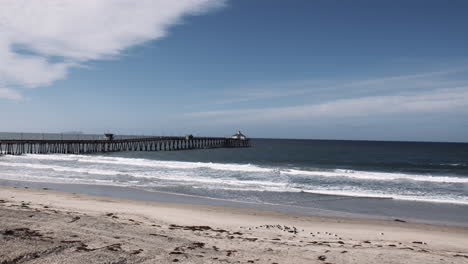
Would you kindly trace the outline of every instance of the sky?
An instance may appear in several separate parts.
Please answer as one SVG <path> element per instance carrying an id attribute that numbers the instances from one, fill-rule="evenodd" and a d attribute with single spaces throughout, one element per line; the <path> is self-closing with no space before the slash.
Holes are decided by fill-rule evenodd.
<path id="1" fill-rule="evenodd" d="M 468 1 L 400 0 L 342 0 L 177 0 L 0 0 L 0 132 L 55 132 L 80 131 L 86 133 L 112 132 L 117 134 L 229 136 L 239 129 L 250 137 L 283 138 L 468 142 Z"/>

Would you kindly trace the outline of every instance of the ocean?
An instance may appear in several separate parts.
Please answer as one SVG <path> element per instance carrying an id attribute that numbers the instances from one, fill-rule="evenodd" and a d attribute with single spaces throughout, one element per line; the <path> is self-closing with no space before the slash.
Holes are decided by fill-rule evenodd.
<path id="1" fill-rule="evenodd" d="M 468 201 L 468 143 L 387 142 L 373 141 L 259 139 L 251 139 L 254 147 L 234 149 L 213 149 L 161 152 L 123 152 L 87 155 L 33 155 L 11 156 L 5 155 L 0 157 L 0 179 L 12 181 L 22 181 L 44 183 L 123 187 L 152 192 L 161 192 L 213 199 L 261 204 L 296 206 L 302 208 L 315 208 L 371 214 L 380 212 L 383 201 L 403 208 L 409 202 L 413 202 L 407 211 L 411 211 L 415 202 L 423 207 L 451 209 L 456 218 L 457 210 L 464 210 L 463 214 L 467 215 Z M 370 199 L 377 201 L 369 204 Z"/>

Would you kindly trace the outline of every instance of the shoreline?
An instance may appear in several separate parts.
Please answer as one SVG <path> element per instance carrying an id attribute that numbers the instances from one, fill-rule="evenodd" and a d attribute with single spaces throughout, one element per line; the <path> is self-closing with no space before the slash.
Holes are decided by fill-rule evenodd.
<path id="1" fill-rule="evenodd" d="M 62 262 L 73 263 L 100 263 L 104 262 L 139 263 L 278 263 L 375 263 L 378 258 L 384 263 L 465 263 L 468 258 L 468 228 L 383 220 L 314 216 L 302 216 L 252 208 L 241 208 L 209 205 L 146 201 L 63 192 L 49 189 L 38 189 L 0 186 L 0 240 L 1 262 L 29 258 L 38 263 Z"/>
<path id="2" fill-rule="evenodd" d="M 399 219 L 408 222 L 446 226 L 455 226 L 468 227 L 468 205 L 423 202 L 386 199 L 367 197 L 346 197 L 331 195 L 315 195 L 306 206 L 290 204 L 263 203 L 249 202 L 197 196 L 153 190 L 150 191 L 132 187 L 87 184 L 57 183 L 6 180 L 0 179 L 0 186 L 7 186 L 37 188 L 46 188 L 71 193 L 78 193 L 117 198 L 125 198 L 133 200 L 175 203 L 199 205 L 205 205 L 253 209 L 276 211 L 282 213 L 301 216 L 316 216 L 350 218 L 386 220 L 392 220 Z"/>

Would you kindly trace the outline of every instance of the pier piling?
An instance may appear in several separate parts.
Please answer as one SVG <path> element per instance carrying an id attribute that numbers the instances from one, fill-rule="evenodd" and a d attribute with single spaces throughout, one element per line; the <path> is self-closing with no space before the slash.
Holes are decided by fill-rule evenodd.
<path id="1" fill-rule="evenodd" d="M 251 147 L 250 140 L 245 138 L 200 137 L 149 137 L 125 139 L 114 139 L 113 136 L 106 139 L 96 140 L 87 140 L 83 139 L 73 140 L 47 140 L 43 139 L 35 140 L 27 140 L 23 139 L 17 140 L 0 140 L 0 154 L 14 155 L 29 154 L 78 154 L 129 151 L 167 151 L 214 148 L 240 148 Z"/>

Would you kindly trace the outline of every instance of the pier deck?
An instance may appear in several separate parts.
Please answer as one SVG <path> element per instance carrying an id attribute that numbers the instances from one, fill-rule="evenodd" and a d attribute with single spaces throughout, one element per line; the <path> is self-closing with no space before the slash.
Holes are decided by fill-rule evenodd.
<path id="1" fill-rule="evenodd" d="M 241 139 L 217 137 L 146 137 L 142 138 L 115 139 L 83 140 L 0 140 L 0 154 L 16 155 L 27 154 L 78 154 L 108 152 L 131 151 L 167 151 L 197 149 L 218 148 L 242 148 L 251 146 L 249 139 Z"/>

